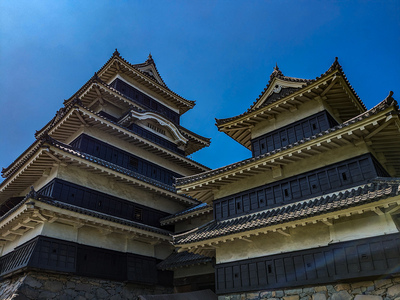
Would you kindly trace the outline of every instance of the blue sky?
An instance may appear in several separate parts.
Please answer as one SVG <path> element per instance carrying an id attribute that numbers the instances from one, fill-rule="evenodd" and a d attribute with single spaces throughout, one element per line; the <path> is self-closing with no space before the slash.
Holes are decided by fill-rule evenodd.
<path id="1" fill-rule="evenodd" d="M 235 116 L 245 111 L 263 90 L 276 62 L 284 75 L 303 78 L 314 78 L 325 72 L 337 56 L 350 83 L 369 109 L 385 98 L 390 90 L 394 90 L 394 98 L 400 101 L 400 1 L 196 1 L 20 1 L 2 0 L 0 4 L 0 167 L 8 167 L 34 140 L 34 133 L 45 125 L 68 98 L 88 80 L 111 56 L 115 48 L 131 63 L 143 63 L 150 52 L 164 81 L 175 92 L 197 103 L 194 109 L 183 116 L 182 125 L 199 134 L 212 138 L 211 146 L 192 155 L 192 158 L 212 168 L 216 168 L 250 157 L 252 153 L 216 129 L 215 119 Z"/>

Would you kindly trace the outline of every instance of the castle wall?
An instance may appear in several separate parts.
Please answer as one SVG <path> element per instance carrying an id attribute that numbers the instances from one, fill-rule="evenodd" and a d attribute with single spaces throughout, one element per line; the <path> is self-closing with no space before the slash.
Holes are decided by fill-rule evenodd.
<path id="1" fill-rule="evenodd" d="M 137 300 L 139 295 L 160 294 L 173 293 L 172 287 L 141 285 L 123 282 L 90 278 L 79 276 L 71 276 L 63 274 L 56 274 L 40 272 L 29 272 L 29 273 L 5 280 L 0 283 L 0 300 L 10 299 L 19 300 L 54 299 L 60 300 L 79 299 L 97 299 L 120 300 L 128 299 Z"/>
<path id="2" fill-rule="evenodd" d="M 250 300 L 259 300 L 263 299 L 274 300 L 390 300 L 399 299 L 400 295 L 400 277 L 388 278 L 382 278 L 374 280 L 359 281 L 348 283 L 337 283 L 328 285 L 306 286 L 293 289 L 265 290 L 222 295 L 218 296 L 218 300 L 239 300 L 243 299 Z"/>

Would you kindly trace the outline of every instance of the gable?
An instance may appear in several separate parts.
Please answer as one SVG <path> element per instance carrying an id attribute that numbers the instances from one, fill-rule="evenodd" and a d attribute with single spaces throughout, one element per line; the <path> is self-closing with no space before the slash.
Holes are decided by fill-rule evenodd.
<path id="1" fill-rule="evenodd" d="M 274 77 L 267 87 L 265 91 L 259 99 L 255 103 L 253 107 L 258 108 L 262 106 L 270 103 L 300 89 L 304 84 L 303 82 L 295 82 L 283 80 L 276 77 Z"/>

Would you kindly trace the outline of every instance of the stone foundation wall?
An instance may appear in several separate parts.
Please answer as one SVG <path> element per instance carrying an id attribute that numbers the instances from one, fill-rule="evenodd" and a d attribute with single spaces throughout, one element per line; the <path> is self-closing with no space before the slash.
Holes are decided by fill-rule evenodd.
<path id="1" fill-rule="evenodd" d="M 333 285 L 318 286 L 292 289 L 269 291 L 248 292 L 218 296 L 218 300 L 257 300 L 261 299 L 274 300 L 400 300 L 400 277 L 383 279 L 371 281 L 367 281 L 352 283 L 345 283 Z"/>
<path id="2" fill-rule="evenodd" d="M 104 299 L 111 300 L 138 299 L 138 295 L 160 294 L 173 293 L 173 287 L 169 288 L 158 286 L 147 286 L 121 282 L 74 276 L 33 272 L 0 282 L 0 300 L 17 300 L 50 299 L 65 300 Z"/>

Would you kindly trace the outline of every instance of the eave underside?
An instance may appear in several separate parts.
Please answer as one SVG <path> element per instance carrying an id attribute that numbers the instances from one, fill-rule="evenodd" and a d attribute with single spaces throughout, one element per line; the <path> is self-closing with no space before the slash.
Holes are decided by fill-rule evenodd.
<path id="1" fill-rule="evenodd" d="M 354 215 L 359 215 L 372 212 L 378 215 L 399 213 L 400 207 L 400 198 L 399 179 L 381 179 L 382 183 L 375 183 L 345 191 L 336 192 L 331 195 L 307 200 L 243 216 L 222 221 L 210 223 L 184 234 L 174 236 L 174 243 L 176 247 L 180 247 L 179 251 L 188 251 L 194 253 L 211 256 L 215 255 L 215 249 L 219 248 L 219 244 L 240 240 L 251 243 L 251 239 L 263 234 L 278 233 L 290 237 L 290 229 L 319 223 L 323 226 L 333 226 L 336 221 L 341 218 L 348 218 Z"/>
<path id="2" fill-rule="evenodd" d="M 178 193 L 184 193 L 193 197 L 203 202 L 210 203 L 214 199 L 213 190 L 251 176 L 276 169 L 281 167 L 321 153 L 327 153 L 349 145 L 358 146 L 356 145 L 366 144 L 374 155 L 392 176 L 400 176 L 400 162 L 399 158 L 400 140 L 400 122 L 398 113 L 389 108 L 377 115 L 354 121 L 347 125 L 340 125 L 332 130 L 322 133 L 298 143 L 234 164 L 221 168 L 200 174 L 178 179 L 177 185 Z"/>
<path id="3" fill-rule="evenodd" d="M 178 107 L 181 115 L 195 106 L 194 101 L 190 101 L 185 99 L 173 92 L 157 83 L 156 83 L 134 67 L 119 57 L 115 57 L 108 62 L 98 73 L 99 78 L 103 81 L 108 83 L 116 74 L 124 74 L 130 78 L 134 81 L 144 86 L 150 90 L 158 94 L 165 99 Z"/>
<path id="4" fill-rule="evenodd" d="M 217 120 L 217 126 L 219 131 L 223 132 L 247 148 L 251 150 L 251 129 L 257 124 L 262 121 L 275 119 L 281 114 L 287 112 L 295 112 L 299 106 L 309 101 L 325 102 L 324 103 L 339 121 L 344 122 L 356 116 L 365 111 L 364 107 L 360 104 L 358 100 L 354 99 L 351 92 L 344 79 L 340 76 L 331 75 L 329 78 L 314 83 L 273 102 L 247 112 L 238 116 L 226 119 Z"/>
<path id="5" fill-rule="evenodd" d="M 65 143 L 71 135 L 71 132 L 76 132 L 86 127 L 92 127 L 111 135 L 123 141 L 130 143 L 158 156 L 168 160 L 174 163 L 190 170 L 196 173 L 210 169 L 197 163 L 187 158 L 177 154 L 139 136 L 128 129 L 116 123 L 110 121 L 83 107 L 77 106 L 59 122 L 49 130 L 48 134 L 55 139 Z"/>
<path id="6" fill-rule="evenodd" d="M 192 198 L 176 194 L 175 189 L 171 187 L 141 175 L 135 175 L 135 173 L 113 164 L 73 150 L 67 147 L 60 145 L 43 144 L 36 154 L 29 159 L 18 171 L 5 180 L 0 186 L 0 203 L 2 203 L 11 197 L 19 196 L 43 176 L 48 176 L 52 168 L 71 166 L 75 166 L 94 175 L 104 176 L 111 180 L 131 184 L 138 188 L 155 193 L 186 205 L 193 205 L 199 203 Z"/>
<path id="7" fill-rule="evenodd" d="M 0 245 L 4 245 L 8 242 L 12 242 L 31 230 L 44 223 L 58 223 L 70 226 L 76 229 L 86 226 L 98 229 L 101 234 L 107 234 L 116 233 L 124 235 L 131 239 L 135 239 L 139 241 L 154 244 L 162 242 L 168 243 L 171 241 L 170 232 L 157 228 L 122 219 L 74 206 L 51 200 L 40 199 L 40 195 L 32 197 L 28 195 L 15 209 L 6 215 L 0 218 Z"/>

